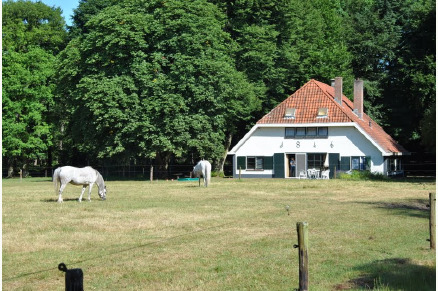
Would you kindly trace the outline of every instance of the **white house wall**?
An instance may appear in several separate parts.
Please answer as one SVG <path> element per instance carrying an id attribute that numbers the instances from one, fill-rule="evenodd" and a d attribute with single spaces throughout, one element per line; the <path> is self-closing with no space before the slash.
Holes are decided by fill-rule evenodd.
<path id="1" fill-rule="evenodd" d="M 353 126 L 340 126 L 336 127 L 329 127 L 328 132 L 328 138 L 308 139 L 285 139 L 285 127 L 257 127 L 247 139 L 234 150 L 235 160 L 237 156 L 272 156 L 276 153 L 338 153 L 342 156 L 371 156 L 371 172 L 378 172 L 383 173 L 384 167 L 384 163 L 381 151 Z M 254 171 L 250 171 L 242 170 L 241 174 L 254 174 Z M 272 174 L 272 170 L 265 170 L 263 174 Z M 238 174 L 238 168 L 235 173 Z"/>

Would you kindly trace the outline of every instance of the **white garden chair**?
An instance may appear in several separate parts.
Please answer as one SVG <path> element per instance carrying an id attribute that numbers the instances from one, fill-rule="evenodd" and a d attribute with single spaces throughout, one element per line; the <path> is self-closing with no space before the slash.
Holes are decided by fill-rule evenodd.
<path id="1" fill-rule="evenodd" d="M 329 179 L 329 176 L 330 170 L 325 170 L 321 172 L 321 178 L 324 179 Z"/>

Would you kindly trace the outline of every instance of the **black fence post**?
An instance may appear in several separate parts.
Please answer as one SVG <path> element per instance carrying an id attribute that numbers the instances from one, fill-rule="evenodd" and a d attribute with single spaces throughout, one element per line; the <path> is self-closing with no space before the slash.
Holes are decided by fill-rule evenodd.
<path id="1" fill-rule="evenodd" d="M 64 263 L 60 263 L 58 266 L 58 270 L 65 272 L 65 290 L 68 291 L 84 291 L 83 282 L 83 271 L 80 269 L 67 269 L 66 265 Z"/>

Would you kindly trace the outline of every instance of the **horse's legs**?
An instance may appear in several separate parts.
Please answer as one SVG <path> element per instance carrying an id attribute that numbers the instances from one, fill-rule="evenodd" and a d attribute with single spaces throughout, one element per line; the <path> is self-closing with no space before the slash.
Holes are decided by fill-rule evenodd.
<path id="1" fill-rule="evenodd" d="M 91 196 L 92 188 L 94 184 L 90 184 L 89 186 L 88 197 L 88 201 L 91 202 Z"/>
<path id="2" fill-rule="evenodd" d="M 82 200 L 83 195 L 87 186 L 85 185 L 83 185 L 82 191 L 80 197 L 79 198 L 79 202 L 83 201 Z"/>
<path id="3" fill-rule="evenodd" d="M 199 188 L 200 186 L 201 176 L 200 178 L 200 175 L 198 181 L 199 179 Z"/>
<path id="4" fill-rule="evenodd" d="M 59 194 L 58 203 L 62 203 L 63 201 L 62 197 L 62 193 L 67 184 L 62 184 L 62 182 L 59 190 Z"/>

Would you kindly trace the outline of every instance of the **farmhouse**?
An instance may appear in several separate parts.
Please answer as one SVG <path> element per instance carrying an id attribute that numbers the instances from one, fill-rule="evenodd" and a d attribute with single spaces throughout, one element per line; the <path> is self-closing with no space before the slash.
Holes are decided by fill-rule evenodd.
<path id="1" fill-rule="evenodd" d="M 232 149 L 228 154 L 232 156 L 233 164 L 233 176 L 265 178 L 332 178 L 335 172 L 347 172 L 353 170 L 365 170 L 386 175 L 401 175 L 402 171 L 401 156 L 410 154 L 390 136 L 374 121 L 363 112 L 363 80 L 354 80 L 354 103 L 342 94 L 342 78 L 337 76 L 331 86 L 312 79 L 258 121 L 252 128 Z"/>

